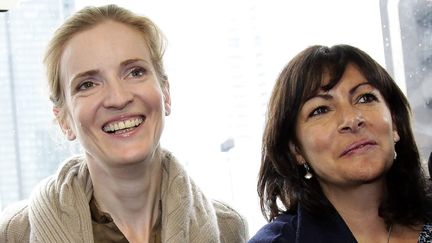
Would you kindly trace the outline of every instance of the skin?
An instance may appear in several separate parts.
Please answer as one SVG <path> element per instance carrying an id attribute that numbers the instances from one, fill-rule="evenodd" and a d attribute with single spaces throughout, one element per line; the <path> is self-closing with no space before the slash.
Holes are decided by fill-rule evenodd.
<path id="1" fill-rule="evenodd" d="M 354 65 L 349 65 L 340 81 L 334 88 L 327 92 L 321 92 L 316 96 L 310 99 L 302 106 L 297 123 L 297 137 L 300 142 L 298 157 L 300 161 L 307 161 L 314 171 L 320 183 L 325 190 L 331 190 L 338 187 L 349 187 L 383 180 L 382 176 L 392 166 L 394 154 L 394 143 L 400 140 L 392 119 L 392 115 L 384 99 L 378 90 L 371 86 Z"/>
<path id="2" fill-rule="evenodd" d="M 391 168 L 394 158 L 394 144 L 400 139 L 393 121 L 391 112 L 379 91 L 370 84 L 355 65 L 349 63 L 339 83 L 327 92 L 322 91 L 307 101 L 301 108 L 296 126 L 296 134 L 299 142 L 298 146 L 291 145 L 291 149 L 295 152 L 297 159 L 301 164 L 308 163 L 321 186 L 325 195 L 335 207 L 359 242 L 387 242 L 389 231 L 383 220 L 378 214 L 378 210 L 382 197 L 385 193 L 385 174 Z M 391 236 L 391 242 L 417 242 L 419 231 L 418 227 L 411 228 L 394 224 Z M 323 85 L 328 82 L 328 78 L 324 78 Z"/>
<path id="3" fill-rule="evenodd" d="M 130 242 L 147 242 L 149 234 L 158 214 L 158 204 L 160 195 L 161 169 L 159 142 L 164 124 L 164 117 L 170 113 L 170 99 L 168 87 L 161 87 L 154 68 L 147 46 L 141 33 L 123 24 L 111 21 L 106 21 L 90 29 L 77 34 L 70 39 L 65 46 L 61 60 L 61 74 L 66 100 L 66 115 L 64 119 L 58 117 L 60 124 L 69 140 L 78 139 L 84 149 L 94 189 L 94 195 L 102 211 L 109 212 L 114 221 Z M 119 122 L 133 119 L 135 121 L 144 120 L 140 125 L 119 133 L 109 133 L 103 130 Z M 54 108 L 54 113 L 59 114 L 59 108 Z"/>

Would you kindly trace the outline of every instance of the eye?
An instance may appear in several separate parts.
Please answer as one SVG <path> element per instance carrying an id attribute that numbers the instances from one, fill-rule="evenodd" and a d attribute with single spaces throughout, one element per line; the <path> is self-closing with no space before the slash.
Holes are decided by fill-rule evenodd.
<path id="1" fill-rule="evenodd" d="M 82 91 L 87 90 L 94 87 L 95 86 L 97 85 L 92 81 L 83 81 L 85 82 L 81 82 L 77 87 L 76 90 L 78 91 Z"/>
<path id="2" fill-rule="evenodd" d="M 130 72 L 129 72 L 127 76 L 133 78 L 139 78 L 145 75 L 147 71 L 147 70 L 141 67 L 135 67 L 133 68 L 132 68 Z"/>
<path id="3" fill-rule="evenodd" d="M 328 112 L 329 110 L 329 108 L 325 106 L 320 106 L 316 108 L 311 112 L 309 113 L 309 117 L 312 117 L 324 114 Z"/>
<path id="4" fill-rule="evenodd" d="M 358 99 L 358 103 L 369 103 L 373 102 L 378 101 L 378 99 L 374 94 L 370 93 L 366 93 L 361 95 L 360 96 Z"/>

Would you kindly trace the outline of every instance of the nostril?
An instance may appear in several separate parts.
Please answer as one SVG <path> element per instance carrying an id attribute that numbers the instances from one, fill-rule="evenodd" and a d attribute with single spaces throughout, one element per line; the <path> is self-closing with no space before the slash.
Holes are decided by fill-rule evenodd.
<path id="1" fill-rule="evenodd" d="M 353 119 L 345 119 L 341 125 L 339 127 L 339 131 L 344 132 L 355 132 L 364 127 L 365 123 L 364 119 L 362 117 L 358 116 L 357 117 L 353 117 Z"/>
<path id="2" fill-rule="evenodd" d="M 343 132 L 350 131 L 351 129 L 351 127 L 349 126 L 341 126 L 339 130 Z"/>

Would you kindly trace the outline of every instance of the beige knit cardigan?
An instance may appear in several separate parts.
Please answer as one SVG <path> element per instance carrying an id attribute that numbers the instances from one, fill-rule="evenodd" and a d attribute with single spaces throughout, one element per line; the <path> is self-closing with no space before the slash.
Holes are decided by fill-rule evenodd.
<path id="1" fill-rule="evenodd" d="M 86 163 L 82 157 L 77 157 L 67 160 L 57 174 L 43 181 L 33 193 L 28 201 L 15 204 L 2 211 L 0 215 L 0 243 L 30 242 L 59 243 L 73 243 L 78 242 L 89 243 L 93 242 L 92 225 L 89 204 L 93 191 L 92 185 Z M 169 152 L 163 151 L 163 174 L 161 195 L 162 207 L 162 220 L 161 237 L 163 243 L 210 243 L 214 242 L 233 243 L 246 242 L 248 236 L 247 223 L 236 211 L 224 204 L 216 201 L 210 202 L 189 177 L 184 169 Z"/>

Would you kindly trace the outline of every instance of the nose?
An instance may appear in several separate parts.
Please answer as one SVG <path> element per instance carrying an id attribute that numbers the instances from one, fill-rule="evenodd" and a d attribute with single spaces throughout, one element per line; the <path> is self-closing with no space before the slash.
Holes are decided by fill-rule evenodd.
<path id="1" fill-rule="evenodd" d="M 133 95 L 131 91 L 127 89 L 124 84 L 120 81 L 111 82 L 107 82 L 107 87 L 105 92 L 104 103 L 104 107 L 108 108 L 109 109 L 122 109 L 126 107 L 127 105 L 133 101 Z"/>
<path id="2" fill-rule="evenodd" d="M 340 117 L 338 127 L 338 131 L 342 133 L 351 132 L 358 132 L 365 124 L 365 120 L 361 112 L 353 107 L 349 106 L 351 107 L 347 107 L 340 109 L 340 113 L 339 115 Z"/>

